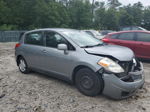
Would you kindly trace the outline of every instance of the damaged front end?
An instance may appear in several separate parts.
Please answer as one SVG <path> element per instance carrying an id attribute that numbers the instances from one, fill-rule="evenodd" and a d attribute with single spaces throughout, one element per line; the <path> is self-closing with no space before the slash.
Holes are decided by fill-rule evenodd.
<path id="1" fill-rule="evenodd" d="M 144 77 L 143 72 L 144 72 L 142 63 L 140 62 L 136 59 L 135 58 L 133 51 L 130 49 L 125 47 L 113 45 L 106 45 L 97 47 L 90 48 L 86 48 L 85 51 L 89 54 L 99 56 L 102 58 L 96 63 L 102 67 L 103 68 L 98 71 L 102 76 L 104 81 L 104 85 L 103 94 L 110 97 L 114 99 L 121 99 L 126 98 L 130 96 L 135 93 L 138 89 L 142 87 L 144 83 Z"/>
<path id="2" fill-rule="evenodd" d="M 103 92 L 104 95 L 105 93 L 105 95 L 110 97 L 114 99 L 121 99 L 126 98 L 130 96 L 136 92 L 137 90 L 138 89 L 142 87 L 144 83 L 144 77 L 143 72 L 144 72 L 142 63 L 135 59 L 131 60 L 133 61 L 120 61 L 116 62 L 124 69 L 124 72 L 120 73 L 113 73 L 105 71 L 103 73 L 103 77 L 105 85 Z"/>
<path id="3" fill-rule="evenodd" d="M 131 60 L 133 61 L 122 62 L 118 62 L 119 65 L 123 68 L 125 72 L 117 74 L 114 74 L 122 80 L 128 82 L 132 82 L 132 81 L 137 79 L 142 78 L 140 74 L 144 74 L 142 73 L 143 71 L 143 67 L 142 63 L 135 59 Z"/>

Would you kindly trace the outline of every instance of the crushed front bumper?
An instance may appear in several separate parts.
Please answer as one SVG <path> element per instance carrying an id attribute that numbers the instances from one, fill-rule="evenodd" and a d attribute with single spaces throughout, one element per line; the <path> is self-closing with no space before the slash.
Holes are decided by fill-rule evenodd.
<path id="1" fill-rule="evenodd" d="M 140 63 L 140 70 L 134 72 L 130 72 L 128 73 L 128 77 L 132 79 L 132 82 L 131 80 L 129 81 L 127 80 L 125 81 L 113 74 L 109 74 L 105 73 L 103 74 L 104 84 L 103 94 L 111 98 L 116 99 L 123 99 L 129 97 L 135 93 L 140 87 L 141 89 L 144 84 L 145 80 L 144 76 L 144 72 L 142 63 Z"/>

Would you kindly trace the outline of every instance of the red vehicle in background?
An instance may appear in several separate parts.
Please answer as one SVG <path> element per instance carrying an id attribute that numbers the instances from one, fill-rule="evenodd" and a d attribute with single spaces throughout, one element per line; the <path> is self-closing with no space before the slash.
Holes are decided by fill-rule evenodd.
<path id="1" fill-rule="evenodd" d="M 123 31 L 119 32 L 111 33 L 105 36 L 102 40 L 106 43 L 119 45 L 127 47 L 133 50 L 136 56 L 137 57 L 141 58 L 145 58 L 150 59 L 150 31 Z"/>

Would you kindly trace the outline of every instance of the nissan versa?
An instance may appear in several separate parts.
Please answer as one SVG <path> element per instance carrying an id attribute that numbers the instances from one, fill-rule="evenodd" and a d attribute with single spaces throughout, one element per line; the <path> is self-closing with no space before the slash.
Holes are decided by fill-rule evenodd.
<path id="1" fill-rule="evenodd" d="M 35 71 L 56 77 L 61 79 L 69 81 L 76 85 L 79 91 L 85 95 L 90 96 L 95 96 L 101 93 L 111 98 L 116 99 L 121 99 L 126 98 L 134 94 L 138 89 L 142 87 L 144 83 L 143 66 L 134 56 L 134 53 L 128 48 L 114 45 L 110 45 L 106 44 L 82 31 L 70 29 L 52 29 L 43 29 L 35 30 L 27 32 L 21 37 L 20 42 L 16 44 L 15 51 L 16 61 L 20 71 L 26 74 L 30 72 L 31 70 Z"/>

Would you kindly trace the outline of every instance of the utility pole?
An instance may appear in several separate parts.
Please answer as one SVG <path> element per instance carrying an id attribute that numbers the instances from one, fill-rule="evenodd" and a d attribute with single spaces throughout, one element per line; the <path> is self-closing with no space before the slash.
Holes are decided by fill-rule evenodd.
<path id="1" fill-rule="evenodd" d="M 94 6 L 95 0 L 93 0 L 92 3 L 92 15 L 94 15 Z"/>
<path id="2" fill-rule="evenodd" d="M 92 21 L 94 22 L 95 21 L 94 18 L 94 6 L 95 0 L 92 0 L 92 14 L 93 18 Z"/>

